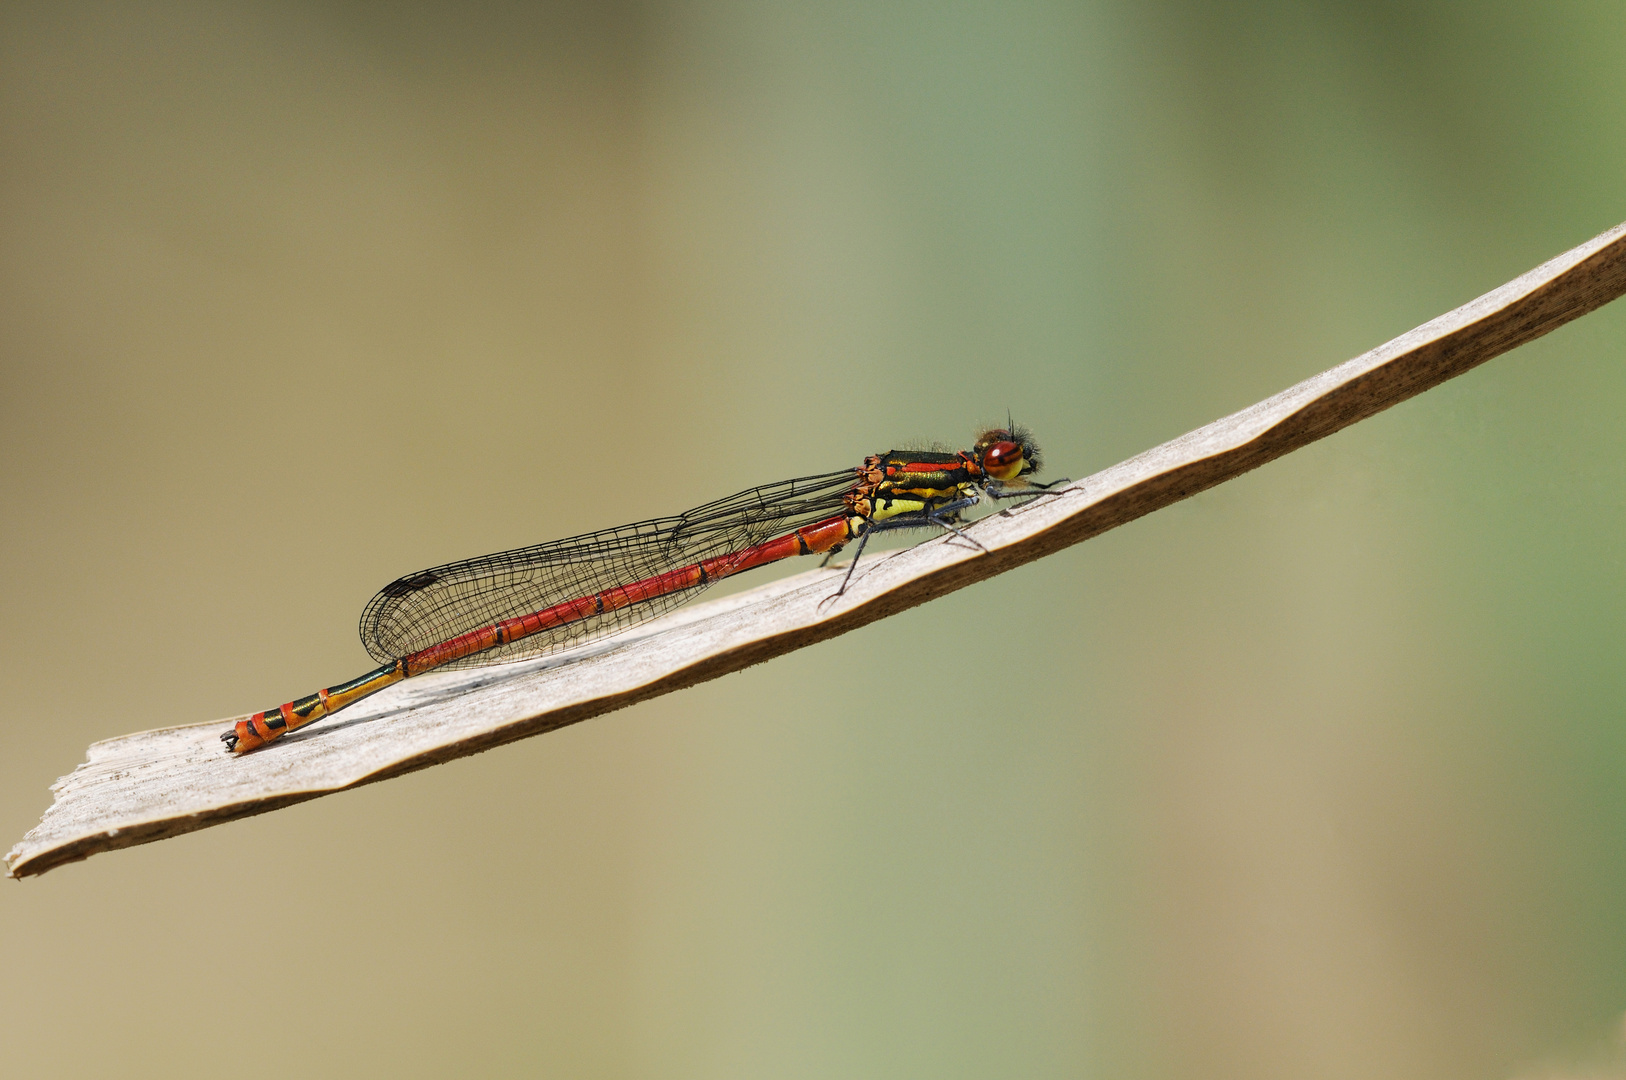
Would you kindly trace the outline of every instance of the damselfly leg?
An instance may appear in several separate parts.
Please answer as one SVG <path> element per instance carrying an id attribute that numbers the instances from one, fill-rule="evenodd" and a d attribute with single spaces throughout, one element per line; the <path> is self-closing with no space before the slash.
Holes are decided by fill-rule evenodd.
<path id="1" fill-rule="evenodd" d="M 1060 479 L 1047 483 L 1030 482 L 1026 488 L 1007 488 L 1002 485 L 988 485 L 984 489 L 991 499 L 1035 498 L 1045 496 L 1060 496 L 1063 492 L 1051 489 L 1072 482 L 1068 479 Z"/>
<path id="2" fill-rule="evenodd" d="M 844 595 L 870 536 L 879 532 L 918 528 L 939 528 L 951 533 L 966 541 L 983 553 L 987 552 L 986 547 L 960 529 L 953 519 L 960 510 L 976 504 L 980 500 L 973 496 L 924 512 L 875 521 L 867 521 L 860 528 L 858 545 L 840 587 L 826 602 L 832 601 Z"/>
<path id="3" fill-rule="evenodd" d="M 841 586 L 826 602 L 839 598 L 848 588 L 867 541 L 873 533 L 900 529 L 934 527 L 948 531 L 985 554 L 989 553 L 987 547 L 961 529 L 953 519 L 959 512 L 980 502 L 980 496 L 974 495 L 937 507 L 934 511 L 865 523 L 859 535 L 859 542 Z M 1025 488 L 1014 489 L 993 483 L 980 486 L 980 493 L 994 500 L 1039 498 L 1046 496 L 1059 496 L 1063 492 L 1053 489 L 1072 481 L 1064 478 L 1047 483 L 1029 482 Z M 836 553 L 832 551 L 821 563 L 821 568 L 827 566 Z"/>

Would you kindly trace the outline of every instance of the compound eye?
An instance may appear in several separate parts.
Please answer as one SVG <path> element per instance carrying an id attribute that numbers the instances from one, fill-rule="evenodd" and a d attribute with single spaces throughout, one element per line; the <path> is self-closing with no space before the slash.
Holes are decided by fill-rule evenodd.
<path id="1" fill-rule="evenodd" d="M 994 479 L 1005 481 L 1013 480 L 1022 472 L 1024 461 L 1021 445 L 1011 441 L 997 441 L 988 446 L 983 450 L 982 466 L 985 473 Z"/>

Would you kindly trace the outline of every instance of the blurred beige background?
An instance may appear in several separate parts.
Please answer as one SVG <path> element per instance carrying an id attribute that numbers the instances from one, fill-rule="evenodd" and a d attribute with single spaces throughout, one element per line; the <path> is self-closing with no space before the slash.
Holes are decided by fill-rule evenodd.
<path id="1" fill-rule="evenodd" d="M 1062 5 L 457 4 L 4 5 L 0 31 L 0 848 L 30 829 L 90 740 L 263 708 L 366 670 L 354 620 L 380 584 L 420 566 L 658 514 L 920 438 L 959 442 L 1008 409 L 1042 435 L 1055 475 L 1083 476 L 1366 350 L 1626 218 L 1626 10 L 1608 2 L 1283 4 L 1101 3 Z M 707 685 L 464 762 L 0 886 L 0 1071 L 17 1076 L 295 1076 L 1441 1078 L 1612 1075 L 1626 992 L 1626 306 L 1617 305 L 1304 452 L 1076 549 L 841 639 Z M 986 648 L 981 667 L 943 659 Z"/>

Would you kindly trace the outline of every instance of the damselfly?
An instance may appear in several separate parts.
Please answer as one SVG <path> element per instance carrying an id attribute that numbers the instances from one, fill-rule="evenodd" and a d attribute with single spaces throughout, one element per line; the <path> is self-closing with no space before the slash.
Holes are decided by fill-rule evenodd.
<path id="1" fill-rule="evenodd" d="M 855 538 L 858 548 L 837 595 L 845 592 L 864 546 L 877 531 L 929 527 L 950 531 L 981 548 L 961 531 L 962 513 L 985 498 L 1035 498 L 1064 480 L 1039 485 L 1028 478 L 1042 467 L 1039 452 L 1029 433 L 1014 424 L 981 433 L 970 451 L 895 451 L 869 456 L 857 467 L 761 486 L 683 513 L 440 566 L 395 580 L 368 602 L 360 621 L 361 642 L 380 667 L 362 676 L 242 720 L 220 738 L 238 755 L 254 750 L 405 678 L 438 668 L 468 667 L 541 655 L 618 632 L 667 611 L 723 578 L 793 556 L 836 553 Z"/>

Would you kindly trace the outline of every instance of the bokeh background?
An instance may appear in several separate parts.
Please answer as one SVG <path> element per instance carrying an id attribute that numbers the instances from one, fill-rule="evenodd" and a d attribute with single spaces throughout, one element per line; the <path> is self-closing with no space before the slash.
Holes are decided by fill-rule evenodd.
<path id="1" fill-rule="evenodd" d="M 354 618 L 378 585 L 423 565 L 649 516 L 921 438 L 958 442 L 1008 409 L 1042 435 L 1055 475 L 1084 476 L 1369 348 L 1626 219 L 1626 8 L 1607 2 L 1098 3 L 1063 4 L 5 4 L 0 25 L 0 848 L 22 836 L 93 739 L 259 709 L 365 670 Z M 1310 449 L 1059 556 L 774 663 L 474 759 L 0 886 L 0 1043 L 8 1076 L 291 1076 L 1438 1078 L 1620 1075 L 1626 968 L 1626 306 L 1616 305 Z"/>

